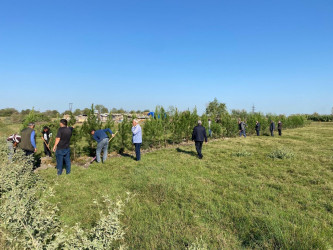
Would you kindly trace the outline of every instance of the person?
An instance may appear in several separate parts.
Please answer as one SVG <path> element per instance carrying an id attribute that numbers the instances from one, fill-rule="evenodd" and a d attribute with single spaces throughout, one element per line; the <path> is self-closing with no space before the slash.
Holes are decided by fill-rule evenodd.
<path id="1" fill-rule="evenodd" d="M 16 149 L 18 146 L 18 145 L 21 141 L 21 136 L 16 134 L 14 134 L 10 135 L 7 139 L 7 144 L 9 152 L 8 158 L 10 162 L 11 161 L 14 153 L 15 153 Z"/>
<path id="2" fill-rule="evenodd" d="M 28 156 L 34 154 L 36 151 L 37 153 L 36 140 L 36 134 L 34 128 L 35 128 L 35 124 L 33 123 L 29 123 L 27 128 L 23 129 L 21 132 L 21 142 L 19 145 L 19 146 L 24 152 L 26 156 Z"/>
<path id="3" fill-rule="evenodd" d="M 209 128 L 208 133 L 209 131 L 209 137 L 212 137 L 211 122 L 211 119 L 208 119 L 208 124 Z"/>
<path id="4" fill-rule="evenodd" d="M 202 159 L 203 157 L 201 150 L 202 151 L 203 140 L 204 141 L 207 143 L 207 138 L 206 131 L 205 127 L 202 126 L 202 123 L 200 119 L 198 122 L 198 125 L 195 127 L 194 127 L 192 135 L 192 141 L 195 141 L 195 145 L 196 149 L 199 159 Z"/>
<path id="5" fill-rule="evenodd" d="M 246 123 L 243 121 L 241 121 L 240 124 L 240 137 L 243 135 L 246 139 Z"/>
<path id="6" fill-rule="evenodd" d="M 50 141 L 52 136 L 52 132 L 51 134 L 50 131 L 49 127 L 45 126 L 44 125 L 42 132 L 41 131 L 43 142 L 44 148 L 44 152 L 46 156 L 51 157 L 51 151 L 49 147 L 50 147 Z"/>
<path id="7" fill-rule="evenodd" d="M 57 167 L 57 175 L 61 175 L 63 171 L 63 164 L 65 161 L 66 167 L 66 174 L 70 174 L 71 170 L 70 151 L 70 139 L 72 135 L 72 132 L 73 128 L 71 127 L 67 127 L 67 120 L 65 119 L 61 119 L 60 122 L 60 128 L 59 128 L 56 136 L 55 143 L 53 149 L 53 153 L 54 151 L 56 155 Z"/>
<path id="8" fill-rule="evenodd" d="M 271 120 L 270 128 L 271 136 L 274 136 L 275 124 L 273 120 Z"/>
<path id="9" fill-rule="evenodd" d="M 278 131 L 280 137 L 282 134 L 282 123 L 279 119 L 278 124 Z"/>
<path id="10" fill-rule="evenodd" d="M 260 125 L 259 121 L 256 121 L 256 124 L 255 129 L 258 137 L 260 134 Z"/>
<path id="11" fill-rule="evenodd" d="M 134 119 L 132 123 L 133 126 L 131 130 L 132 132 L 132 141 L 135 147 L 136 159 L 138 161 L 142 160 L 141 159 L 141 156 L 140 149 L 142 142 L 142 131 L 141 127 L 138 123 L 138 120 L 136 119 Z"/>
<path id="12" fill-rule="evenodd" d="M 97 131 L 93 130 L 91 131 L 91 135 L 92 135 L 94 140 L 97 142 L 96 155 L 96 159 L 99 164 L 101 161 L 101 157 L 100 157 L 102 149 L 103 151 L 103 163 L 106 161 L 108 152 L 109 136 L 108 138 L 107 132 L 111 134 L 112 137 L 116 136 L 115 135 L 110 128 L 106 128 L 108 129 L 95 130 Z"/>
<path id="13" fill-rule="evenodd" d="M 241 120 L 242 119 L 238 118 L 238 126 L 240 137 L 241 135 Z"/>

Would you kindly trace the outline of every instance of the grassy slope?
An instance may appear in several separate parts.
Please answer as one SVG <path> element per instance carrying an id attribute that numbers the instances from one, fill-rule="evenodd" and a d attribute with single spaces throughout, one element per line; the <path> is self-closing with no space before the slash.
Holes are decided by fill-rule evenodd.
<path id="1" fill-rule="evenodd" d="M 94 198 L 102 202 L 103 195 L 125 199 L 127 190 L 135 195 L 126 206 L 122 220 L 127 229 L 126 242 L 130 248 L 178 248 L 183 248 L 200 237 L 212 248 L 266 247 L 299 248 L 308 249 L 333 247 L 333 157 L 333 123 L 322 124 L 313 123 L 310 127 L 284 131 L 283 138 L 259 137 L 237 138 L 209 143 L 203 149 L 204 159 L 200 161 L 194 155 L 194 147 L 181 147 L 178 151 L 174 148 L 161 150 L 143 155 L 142 161 L 138 163 L 127 157 L 109 159 L 105 165 L 92 164 L 88 170 L 73 166 L 72 175 L 56 178 L 54 169 L 45 170 L 41 174 L 56 191 L 56 195 L 51 201 L 59 204 L 61 219 L 66 225 L 73 225 L 78 221 L 85 227 L 91 227 L 98 216 L 98 208 L 93 203 Z M 295 159 L 270 159 L 266 155 L 279 146 L 295 152 Z M 249 156 L 239 157 L 232 155 L 241 149 L 253 154 Z"/>

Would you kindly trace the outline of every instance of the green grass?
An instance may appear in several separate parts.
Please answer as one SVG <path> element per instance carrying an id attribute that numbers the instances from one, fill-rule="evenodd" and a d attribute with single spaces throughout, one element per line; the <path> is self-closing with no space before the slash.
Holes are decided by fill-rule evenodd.
<path id="1" fill-rule="evenodd" d="M 47 183 L 56 190 L 56 195 L 50 201 L 59 206 L 61 221 L 66 225 L 72 226 L 79 222 L 85 229 L 93 226 L 98 217 L 98 209 L 92 200 L 102 201 L 104 195 L 125 200 L 127 196 L 126 192 L 130 192 L 134 195 L 126 205 L 122 221 L 126 229 L 125 240 L 130 249 L 182 249 L 201 238 L 210 249 L 223 248 L 231 249 L 240 248 L 328 249 L 333 247 L 333 123 L 312 123 L 309 127 L 283 131 L 283 137 L 248 137 L 216 141 L 203 145 L 204 160 L 198 160 L 194 155 L 194 146 L 164 149 L 144 154 L 141 162 L 136 162 L 130 157 L 109 158 L 106 164 L 94 164 L 88 169 L 73 166 L 71 175 L 57 177 L 55 169 L 48 169 L 40 173 Z M 286 152 L 292 152 L 294 157 L 281 159 L 268 157 L 273 151 L 283 148 Z"/>

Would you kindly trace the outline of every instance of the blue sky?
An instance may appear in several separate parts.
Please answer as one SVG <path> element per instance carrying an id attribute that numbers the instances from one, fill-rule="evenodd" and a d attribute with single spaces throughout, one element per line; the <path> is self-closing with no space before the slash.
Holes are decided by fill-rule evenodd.
<path id="1" fill-rule="evenodd" d="M 330 113 L 333 106 L 333 0 L 282 0 L 194 1 L 155 0 L 147 1 L 114 1 L 110 0 L 90 1 L 81 0 L 25 1 L 0 1 L 0 108 L 13 107 L 20 110 L 33 107 L 41 111 L 49 109 L 66 110 L 71 101 L 74 109 L 88 107 L 93 103 L 130 110 L 145 109 L 154 109 L 156 105 L 175 106 L 182 110 L 197 107 L 200 113 L 204 111 L 207 103 L 215 98 L 227 104 L 228 109 L 245 109 L 249 111 L 254 103 L 257 111 L 288 114 L 297 113 Z"/>

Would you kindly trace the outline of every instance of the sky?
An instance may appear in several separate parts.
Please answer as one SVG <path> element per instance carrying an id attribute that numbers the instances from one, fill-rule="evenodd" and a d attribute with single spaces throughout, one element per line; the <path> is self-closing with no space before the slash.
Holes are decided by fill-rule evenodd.
<path id="1" fill-rule="evenodd" d="M 221 0 L 217 1 L 175 0 L 130 0 L 126 1 L 100 0 L 59 0 L 55 1 L 15 0 L 17 1 L 0 1 L 0 108 L 14 107 L 19 110 L 31 108 L 42 111 L 55 109 L 62 112 L 68 109 L 69 103 L 73 103 L 73 110 L 88 107 L 92 104 L 101 104 L 110 109 L 114 107 L 129 110 L 155 109 L 156 104 L 167 108 L 173 106 L 181 110 L 197 108 L 199 113 L 204 112 L 207 104 L 215 98 L 227 105 L 228 110 L 244 109 L 250 112 L 254 104 L 256 111 L 279 114 L 311 113 L 330 114 L 333 104 L 333 0 Z"/>

